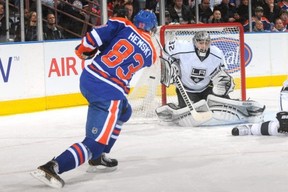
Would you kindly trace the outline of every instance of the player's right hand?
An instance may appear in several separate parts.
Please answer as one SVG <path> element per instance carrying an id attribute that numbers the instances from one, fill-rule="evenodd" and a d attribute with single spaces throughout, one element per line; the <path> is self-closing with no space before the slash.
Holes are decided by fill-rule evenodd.
<path id="1" fill-rule="evenodd" d="M 86 49 L 82 47 L 84 46 L 80 44 L 78 46 L 77 45 L 75 49 L 75 53 L 80 59 L 84 60 L 88 60 L 93 58 L 97 52 L 98 50 L 97 48 L 93 50 L 88 52 L 89 51 L 84 52 L 82 52 Z"/>

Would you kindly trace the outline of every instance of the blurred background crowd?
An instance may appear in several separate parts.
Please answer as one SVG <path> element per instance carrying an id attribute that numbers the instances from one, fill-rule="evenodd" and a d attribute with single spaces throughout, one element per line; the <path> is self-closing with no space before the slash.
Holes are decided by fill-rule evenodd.
<path id="1" fill-rule="evenodd" d="M 80 38 L 94 26 L 101 25 L 101 11 L 100 0 L 41 0 L 41 13 L 37 12 L 37 5 L 36 0 L 24 0 L 24 6 L 22 10 L 20 7 L 20 0 L 9 0 L 8 3 L 4 0 L 0 0 L 0 42 L 15 41 L 38 41 L 39 29 L 37 29 L 39 16 L 36 14 L 41 14 L 42 23 L 43 40 L 52 40 Z M 238 22 L 243 25 L 245 32 L 288 32 L 288 0 L 251 0 L 226 0 L 165 0 L 165 24 L 182 24 L 205 23 L 217 23 Z M 135 14 L 141 9 L 149 9 L 154 11 L 159 19 L 159 0 L 107 0 L 108 18 L 113 16 L 126 17 L 132 21 Z M 24 23 L 20 21 L 20 11 L 24 16 Z"/>

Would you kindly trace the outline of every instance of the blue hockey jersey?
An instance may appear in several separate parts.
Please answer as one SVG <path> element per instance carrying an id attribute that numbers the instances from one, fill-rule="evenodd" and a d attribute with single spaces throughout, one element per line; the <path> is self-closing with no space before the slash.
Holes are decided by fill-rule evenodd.
<path id="1" fill-rule="evenodd" d="M 94 59 L 92 63 L 86 66 L 81 75 L 80 84 L 82 86 L 90 92 L 95 93 L 95 95 L 99 101 L 104 100 L 119 100 L 126 97 L 130 90 L 129 84 L 134 74 L 142 68 L 151 66 L 156 60 L 157 55 L 156 50 L 152 43 L 151 37 L 149 33 L 138 29 L 133 25 L 131 21 L 121 18 L 116 17 L 108 20 L 107 24 L 102 26 L 93 28 L 82 40 L 81 44 L 82 48 L 84 46 L 86 51 L 91 51 L 98 48 L 100 52 Z"/>

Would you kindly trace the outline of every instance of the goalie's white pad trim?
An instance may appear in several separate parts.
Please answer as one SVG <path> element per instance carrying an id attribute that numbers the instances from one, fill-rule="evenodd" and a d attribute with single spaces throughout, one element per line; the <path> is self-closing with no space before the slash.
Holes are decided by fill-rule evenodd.
<path id="1" fill-rule="evenodd" d="M 195 120 L 193 114 L 192 116 L 190 110 L 188 107 L 180 108 L 174 104 L 173 103 L 169 103 L 166 105 L 161 106 L 156 109 L 156 113 L 158 117 L 161 121 L 168 122 L 174 122 L 174 123 L 185 127 L 198 126 L 210 120 L 212 117 L 212 115 L 210 119 L 205 118 Z M 200 111 L 198 113 L 210 111 L 205 100 L 201 100 L 198 102 L 193 104 L 194 108 L 198 111 Z"/>
<path id="2" fill-rule="evenodd" d="M 218 97 L 214 95 L 208 95 L 207 99 L 207 103 L 210 109 L 213 113 L 213 118 L 217 120 L 226 121 L 233 123 L 244 122 L 255 123 L 262 122 L 264 118 L 263 113 L 265 109 L 265 105 L 263 105 L 257 102 L 252 100 L 242 101 L 224 98 Z"/>

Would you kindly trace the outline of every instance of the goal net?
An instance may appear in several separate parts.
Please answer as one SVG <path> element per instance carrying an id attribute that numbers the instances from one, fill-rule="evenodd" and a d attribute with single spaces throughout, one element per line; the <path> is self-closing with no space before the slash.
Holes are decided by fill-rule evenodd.
<path id="1" fill-rule="evenodd" d="M 244 49 L 244 34 L 242 25 L 237 23 L 225 23 L 221 24 L 196 24 L 174 25 L 167 25 L 160 27 L 153 40 L 159 55 L 161 54 L 161 49 L 157 43 L 156 38 L 160 41 L 163 47 L 165 43 L 170 40 L 182 40 L 193 43 L 192 40 L 196 31 L 206 31 L 210 34 L 211 40 L 211 44 L 216 46 L 223 51 L 226 62 L 226 71 L 233 77 L 235 84 L 235 90 L 229 94 L 232 99 L 238 99 L 245 100 L 246 98 L 245 70 Z M 133 85 L 132 90 L 128 97 L 129 102 L 132 106 L 133 112 L 132 118 L 136 119 L 143 118 L 156 118 L 155 109 L 160 106 L 167 103 L 178 103 L 174 86 L 171 85 L 167 88 L 160 84 L 161 72 L 161 65 L 159 58 L 154 66 L 146 68 L 139 72 L 133 80 Z"/>

